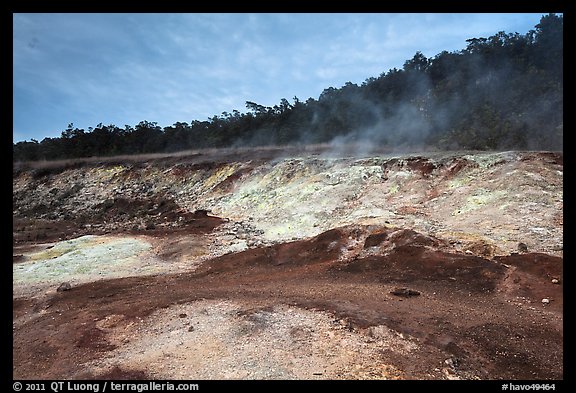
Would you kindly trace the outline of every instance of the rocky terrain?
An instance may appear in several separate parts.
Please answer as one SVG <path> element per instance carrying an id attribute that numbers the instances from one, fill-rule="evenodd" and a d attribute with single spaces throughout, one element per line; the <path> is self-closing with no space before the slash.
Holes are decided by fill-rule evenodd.
<path id="1" fill-rule="evenodd" d="M 62 162 L 14 163 L 13 177 L 13 377 L 19 379 L 88 379 L 92 378 L 173 379 L 563 379 L 563 155 L 559 152 L 450 152 L 353 154 L 317 146 L 302 148 L 227 149 L 141 157 L 120 157 Z"/>

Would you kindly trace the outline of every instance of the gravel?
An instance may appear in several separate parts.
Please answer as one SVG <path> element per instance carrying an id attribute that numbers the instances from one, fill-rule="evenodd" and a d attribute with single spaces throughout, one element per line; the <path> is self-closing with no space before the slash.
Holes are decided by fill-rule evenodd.
<path id="1" fill-rule="evenodd" d="M 89 365 L 97 372 L 105 372 L 115 366 L 130 370 L 145 367 L 146 373 L 157 379 L 355 379 L 363 378 L 392 379 L 399 378 L 400 372 L 386 362 L 385 352 L 407 357 L 418 348 L 414 340 L 401 335 L 385 326 L 374 326 L 363 331 L 350 331 L 345 324 L 327 312 L 305 309 L 286 305 L 257 309 L 236 302 L 209 300 L 208 299 L 160 310 L 144 321 L 108 333 L 119 346 L 104 359 Z M 134 332 L 138 332 L 127 344 L 125 339 Z"/>

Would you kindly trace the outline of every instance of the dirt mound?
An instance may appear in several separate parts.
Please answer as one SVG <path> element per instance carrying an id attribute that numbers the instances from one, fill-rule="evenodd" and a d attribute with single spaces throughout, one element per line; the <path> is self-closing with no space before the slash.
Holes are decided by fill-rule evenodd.
<path id="1" fill-rule="evenodd" d="M 373 226 L 368 227 L 350 226 L 331 230 L 308 240 L 290 242 L 262 248 L 257 248 L 216 258 L 210 264 L 206 264 L 198 271 L 207 274 L 215 274 L 235 272 L 239 274 L 250 274 L 256 271 L 278 273 L 287 271 L 294 272 L 299 268 L 305 269 L 307 273 L 329 271 L 335 274 L 339 272 L 357 274 L 370 281 L 377 280 L 385 283 L 394 282 L 449 281 L 455 288 L 462 286 L 470 291 L 485 292 L 494 290 L 497 284 L 504 276 L 506 269 L 503 264 L 470 255 L 437 251 L 440 241 L 408 229 L 389 228 Z M 364 243 L 358 240 L 364 238 Z"/>
<path id="2" fill-rule="evenodd" d="M 473 292 L 485 292 L 494 290 L 498 282 L 504 275 L 505 267 L 478 257 L 430 251 L 420 246 L 404 245 L 396 248 L 388 256 L 373 256 L 357 259 L 337 269 L 345 272 L 366 275 L 376 278 L 382 282 L 408 282 L 431 281 L 444 281 L 451 282 L 453 287 L 462 287 Z"/>
<path id="3" fill-rule="evenodd" d="M 337 228 L 319 235 L 309 240 L 289 242 L 267 247 L 250 249 L 242 252 L 226 255 L 215 259 L 209 264 L 205 264 L 198 272 L 204 271 L 208 274 L 227 272 L 235 272 L 241 274 L 258 269 L 268 269 L 279 270 L 292 269 L 296 267 L 304 267 L 309 268 L 316 264 L 329 263 L 334 263 L 340 255 L 342 246 L 346 243 L 347 231 Z"/>

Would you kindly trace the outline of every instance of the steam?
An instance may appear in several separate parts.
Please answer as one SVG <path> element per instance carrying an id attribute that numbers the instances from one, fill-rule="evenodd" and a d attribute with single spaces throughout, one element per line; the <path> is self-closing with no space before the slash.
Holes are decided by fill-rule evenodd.
<path id="1" fill-rule="evenodd" d="M 355 97 L 348 107 L 361 111 L 362 115 L 349 114 L 350 117 L 370 119 L 361 126 L 341 133 L 329 141 L 333 155 L 368 155 L 375 152 L 412 152 L 434 150 L 459 150 L 463 149 L 484 150 L 553 150 L 562 149 L 563 125 L 562 121 L 563 107 L 562 90 L 552 89 L 544 94 L 537 92 L 532 95 L 525 95 L 526 89 L 518 88 L 527 82 L 525 74 L 519 79 L 509 60 L 500 60 L 499 67 L 487 67 L 480 58 L 469 62 L 468 72 L 473 75 L 463 87 L 460 83 L 453 91 L 444 92 L 432 83 L 428 74 L 422 73 L 412 79 L 409 88 L 418 93 L 390 101 L 380 102 L 362 97 Z M 311 130 L 302 130 L 301 141 L 313 139 L 309 134 Z M 322 114 L 316 112 L 313 117 L 318 121 Z"/>

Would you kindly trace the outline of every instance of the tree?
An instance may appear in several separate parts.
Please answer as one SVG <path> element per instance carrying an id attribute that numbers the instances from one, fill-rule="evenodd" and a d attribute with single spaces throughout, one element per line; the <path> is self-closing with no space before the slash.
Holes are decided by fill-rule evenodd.
<path id="1" fill-rule="evenodd" d="M 340 88 L 326 87 L 316 100 L 311 97 L 303 101 L 293 96 L 293 104 L 283 97 L 278 104 L 269 107 L 246 100 L 246 113 L 225 111 L 203 121 L 177 122 L 161 129 L 156 122 L 143 121 L 133 127 L 128 125 L 121 129 L 113 125 L 89 127 L 87 132 L 70 123 L 59 138 L 13 144 L 14 159 L 54 159 L 83 156 L 174 151 L 183 149 L 230 146 L 250 146 L 278 143 L 286 144 L 297 142 L 309 143 L 328 142 L 339 136 L 344 136 L 348 139 L 367 138 L 369 142 L 412 143 L 420 147 L 424 142 L 443 148 L 457 148 L 462 147 L 482 149 L 507 148 L 562 149 L 563 121 L 563 17 L 555 14 L 544 14 L 533 30 L 524 35 L 500 31 L 488 37 L 469 38 L 464 49 L 452 52 L 444 51 L 429 59 L 418 50 L 413 57 L 404 62 L 402 69 L 392 68 L 376 77 L 369 77 L 360 86 L 348 81 Z"/>
<path id="2" fill-rule="evenodd" d="M 408 72 L 414 71 L 415 72 L 424 72 L 428 68 L 429 62 L 427 58 L 418 50 L 411 60 L 407 60 L 403 65 L 403 69 Z"/>
<path id="3" fill-rule="evenodd" d="M 268 112 L 268 108 L 250 101 L 246 101 L 246 105 L 247 109 L 253 112 L 256 116 L 265 114 Z"/>

